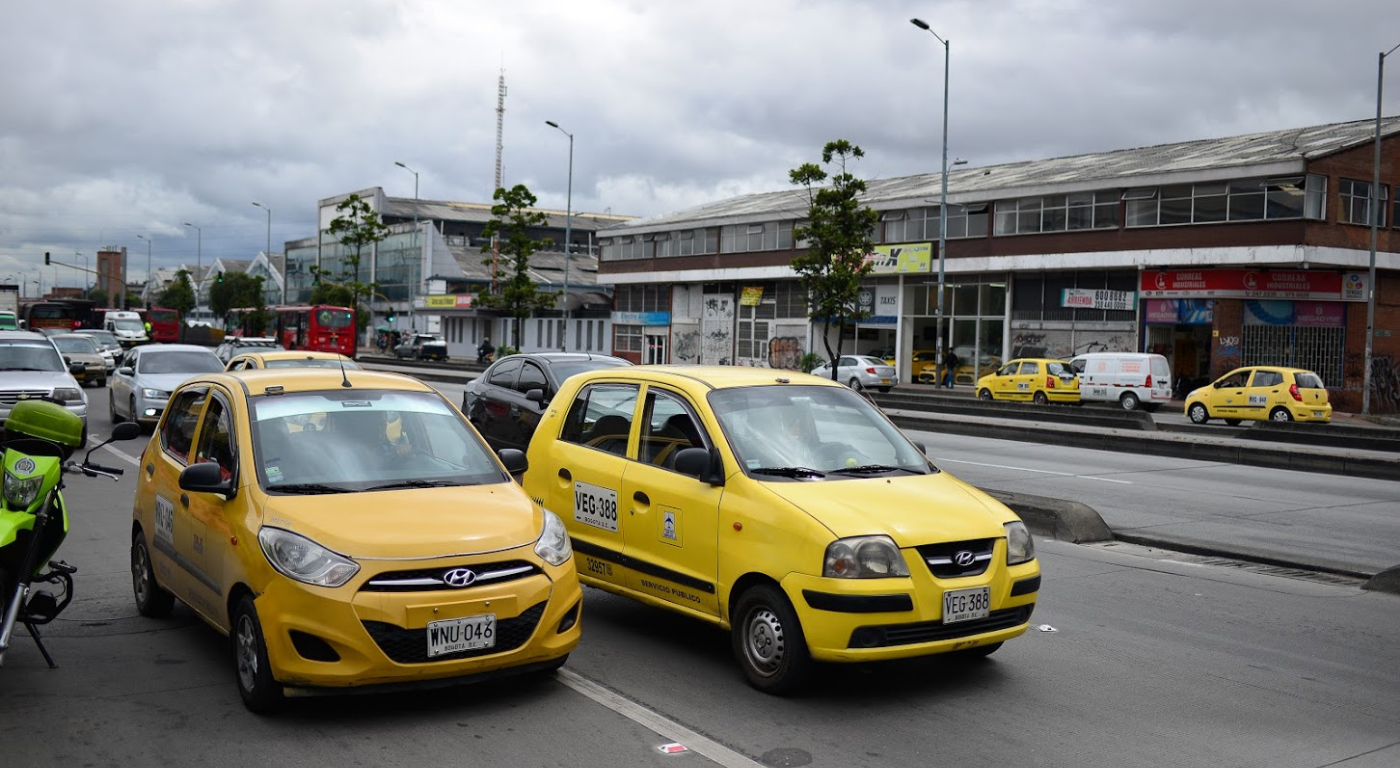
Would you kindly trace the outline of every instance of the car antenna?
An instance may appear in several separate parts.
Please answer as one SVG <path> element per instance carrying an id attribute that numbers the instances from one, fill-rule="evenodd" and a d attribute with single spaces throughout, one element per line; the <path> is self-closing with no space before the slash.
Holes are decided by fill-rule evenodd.
<path id="1" fill-rule="evenodd" d="M 344 364 L 344 356 L 340 355 L 338 361 L 340 366 L 340 370 L 342 374 L 342 387 L 349 388 L 353 386 L 348 380 L 348 378 Z"/>

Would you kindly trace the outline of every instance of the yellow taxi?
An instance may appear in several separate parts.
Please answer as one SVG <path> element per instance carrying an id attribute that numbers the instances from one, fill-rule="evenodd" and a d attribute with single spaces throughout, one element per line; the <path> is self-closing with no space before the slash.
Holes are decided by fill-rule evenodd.
<path id="1" fill-rule="evenodd" d="M 347 356 L 337 353 L 302 350 L 270 349 L 254 349 L 238 354 L 231 358 L 226 366 L 225 371 L 235 371 L 280 368 L 344 368 L 348 370 L 359 369 L 358 365 Z"/>
<path id="2" fill-rule="evenodd" d="M 976 390 L 980 400 L 1032 401 L 1038 404 L 1053 402 L 1079 404 L 1080 398 L 1078 378 L 1067 361 L 1057 359 L 1035 358 L 1022 358 L 1009 361 L 992 373 L 977 379 Z"/>
<path id="3" fill-rule="evenodd" d="M 911 372 L 913 380 L 923 383 L 939 383 L 938 378 L 941 373 L 936 350 L 915 350 L 912 355 Z"/>
<path id="4" fill-rule="evenodd" d="M 1320 377 L 1308 370 L 1273 366 L 1255 366 L 1235 369 L 1211 384 L 1192 391 L 1186 398 L 1185 413 L 1194 424 L 1205 424 L 1210 418 L 1220 418 L 1233 427 L 1244 420 L 1254 420 L 1330 422 L 1332 411 L 1327 390 Z"/>
<path id="5" fill-rule="evenodd" d="M 177 598 L 218 631 L 230 635 L 236 684 L 245 706 L 258 713 L 273 710 L 290 694 L 357 688 L 372 690 L 518 672 L 546 673 L 560 667 L 579 641 L 582 594 L 565 525 L 532 502 L 511 477 L 525 467 L 521 450 L 491 451 L 451 403 L 423 383 L 400 375 L 361 371 L 281 370 L 197 375 L 177 388 L 141 458 L 134 508 L 131 566 L 137 609 L 144 616 L 166 616 Z"/>
<path id="6" fill-rule="evenodd" d="M 799 688 L 810 678 L 815 662 L 862 662 L 948 653 L 979 659 L 1027 630 L 1041 578 L 1030 535 L 1021 520 L 1002 504 L 935 467 L 877 408 L 849 388 L 815 376 L 741 367 L 646 366 L 593 371 L 570 377 L 551 400 L 530 444 L 524 488 L 540 505 L 564 518 L 575 546 L 577 567 L 583 583 L 714 624 L 730 632 L 734 655 L 751 686 L 777 695 Z"/>

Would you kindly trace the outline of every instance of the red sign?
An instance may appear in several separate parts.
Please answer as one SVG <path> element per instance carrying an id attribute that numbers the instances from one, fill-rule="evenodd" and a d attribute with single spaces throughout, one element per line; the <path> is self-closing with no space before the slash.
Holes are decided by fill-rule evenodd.
<path id="1" fill-rule="evenodd" d="M 1343 273 L 1311 270 L 1292 270 L 1202 269 L 1185 270 L 1143 271 L 1140 287 L 1142 298 L 1227 298 L 1341 300 L 1351 299 L 1352 292 L 1343 293 L 1344 277 Z"/>

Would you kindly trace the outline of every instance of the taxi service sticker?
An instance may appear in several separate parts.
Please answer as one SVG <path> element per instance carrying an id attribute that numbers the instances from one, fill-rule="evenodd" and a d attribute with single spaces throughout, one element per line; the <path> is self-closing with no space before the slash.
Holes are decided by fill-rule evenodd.
<path id="1" fill-rule="evenodd" d="M 659 529 L 659 537 L 662 542 L 676 546 L 682 546 L 682 530 L 681 526 L 682 514 L 680 509 L 672 507 L 660 506 Z"/>
<path id="2" fill-rule="evenodd" d="M 267 478 L 270 483 L 277 483 L 282 481 L 283 476 L 279 466 L 266 466 L 265 471 Z"/>
<path id="3" fill-rule="evenodd" d="M 157 540 L 173 545 L 173 504 L 170 499 L 157 495 L 155 499 L 155 535 Z"/>
<path id="4" fill-rule="evenodd" d="M 617 491 L 615 490 L 594 485 L 576 480 L 574 491 L 574 520 L 585 525 L 616 533 L 618 529 Z"/>

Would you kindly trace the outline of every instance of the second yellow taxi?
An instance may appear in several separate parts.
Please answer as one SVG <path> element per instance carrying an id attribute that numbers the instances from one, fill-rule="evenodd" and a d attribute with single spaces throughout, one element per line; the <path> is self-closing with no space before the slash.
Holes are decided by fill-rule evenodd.
<path id="1" fill-rule="evenodd" d="M 994 373 L 981 377 L 975 387 L 980 400 L 994 400 L 1032 401 L 1038 404 L 1054 402 L 1079 404 L 1080 400 L 1079 381 L 1069 363 L 1063 360 L 1039 358 L 1023 358 L 1012 360 L 1003 365 Z"/>
<path id="2" fill-rule="evenodd" d="M 1256 366 L 1235 369 L 1209 385 L 1192 391 L 1186 398 L 1185 413 L 1193 423 L 1204 424 L 1211 418 L 1222 418 L 1227 425 L 1237 425 L 1243 420 L 1330 422 L 1332 411 L 1327 390 L 1320 377 L 1310 371 L 1295 368 L 1268 366 Z"/>

